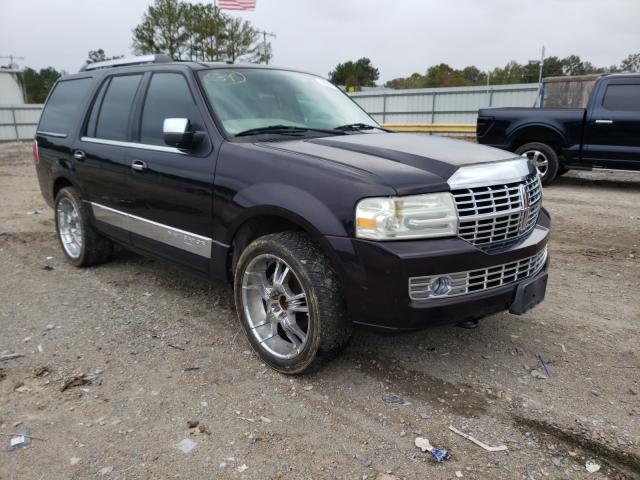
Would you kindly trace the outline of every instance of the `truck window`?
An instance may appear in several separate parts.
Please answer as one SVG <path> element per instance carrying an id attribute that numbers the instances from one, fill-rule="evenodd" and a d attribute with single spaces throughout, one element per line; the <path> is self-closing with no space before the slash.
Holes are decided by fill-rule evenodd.
<path id="1" fill-rule="evenodd" d="M 57 83 L 46 104 L 39 123 L 38 132 L 51 133 L 62 136 L 66 136 L 70 133 L 72 128 L 78 117 L 91 83 L 92 78 L 83 78 L 79 79 L 66 80 Z"/>
<path id="2" fill-rule="evenodd" d="M 95 133 L 96 138 L 112 140 L 123 141 L 127 141 L 128 122 L 135 95 L 142 78 L 141 74 L 137 75 L 113 76 L 106 88 L 103 100 L 94 104 L 93 109 L 98 109 Z M 90 119 L 94 116 L 93 110 Z"/>
<path id="3" fill-rule="evenodd" d="M 188 118 L 193 126 L 201 125 L 200 117 L 186 80 L 183 75 L 176 73 L 157 73 L 152 76 L 147 92 L 142 114 L 140 140 L 143 144 L 165 145 L 163 135 L 163 123 L 165 118 Z"/>
<path id="4" fill-rule="evenodd" d="M 640 111 L 640 84 L 617 84 L 619 85 L 613 84 L 607 86 L 603 101 L 603 107 L 608 110 L 617 111 Z"/>

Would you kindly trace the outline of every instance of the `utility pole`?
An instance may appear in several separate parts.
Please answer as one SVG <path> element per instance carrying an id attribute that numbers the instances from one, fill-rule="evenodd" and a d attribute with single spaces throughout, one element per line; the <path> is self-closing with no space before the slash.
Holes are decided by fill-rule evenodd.
<path id="1" fill-rule="evenodd" d="M 539 70 L 539 104 L 539 108 L 543 108 L 544 98 L 544 89 L 542 81 L 543 69 L 544 60 L 545 56 L 545 48 L 543 44 L 542 48 L 540 65 Z"/>
<path id="2" fill-rule="evenodd" d="M 0 58 L 6 58 L 10 59 L 9 68 L 13 67 L 14 63 L 14 59 L 24 60 L 24 57 L 16 56 L 12 54 L 11 54 L 4 56 L 0 56 Z"/>
<path id="3" fill-rule="evenodd" d="M 268 32 L 265 30 L 264 30 L 257 32 L 262 34 L 263 36 L 263 51 L 265 62 L 267 65 L 269 62 L 268 53 L 267 36 L 275 38 L 276 36 L 274 33 Z"/>

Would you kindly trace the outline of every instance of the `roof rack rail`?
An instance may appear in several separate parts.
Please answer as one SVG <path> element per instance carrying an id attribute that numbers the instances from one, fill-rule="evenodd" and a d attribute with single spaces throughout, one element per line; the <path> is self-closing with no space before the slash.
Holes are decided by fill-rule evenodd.
<path id="1" fill-rule="evenodd" d="M 150 55 L 121 58 L 93 63 L 83 65 L 80 69 L 81 72 L 106 68 L 153 63 L 164 63 L 173 62 L 172 58 L 165 54 L 154 54 Z"/>

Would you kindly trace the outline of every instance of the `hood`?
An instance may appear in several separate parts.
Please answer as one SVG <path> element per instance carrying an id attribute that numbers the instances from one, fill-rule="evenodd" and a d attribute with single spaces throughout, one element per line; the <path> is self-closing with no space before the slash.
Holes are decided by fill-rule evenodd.
<path id="1" fill-rule="evenodd" d="M 400 194 L 424 193 L 449 190 L 447 180 L 462 166 L 504 161 L 518 157 L 513 153 L 464 141 L 418 134 L 388 133 L 361 134 L 311 139 L 260 143 L 260 146 L 292 152 L 343 164 L 355 169 L 367 171 L 378 178 L 380 182 L 393 188 Z"/>

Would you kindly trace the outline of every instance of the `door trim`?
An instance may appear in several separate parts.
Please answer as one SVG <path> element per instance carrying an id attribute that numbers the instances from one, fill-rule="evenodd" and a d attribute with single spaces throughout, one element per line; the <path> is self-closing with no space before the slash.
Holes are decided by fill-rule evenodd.
<path id="1" fill-rule="evenodd" d="M 86 142 L 107 145 L 126 147 L 147 150 L 156 151 L 186 155 L 186 153 L 174 147 L 146 144 L 131 142 L 111 140 L 89 137 L 83 136 L 80 141 Z"/>
<path id="2" fill-rule="evenodd" d="M 109 224 L 142 236 L 197 255 L 207 258 L 212 258 L 212 242 L 221 243 L 204 236 L 172 227 L 124 212 L 93 202 L 88 202 L 91 206 L 96 220 Z"/>

